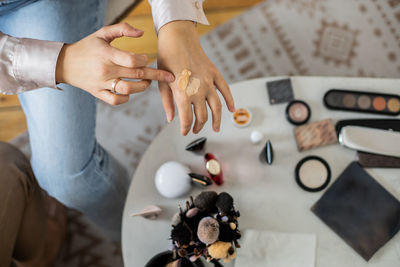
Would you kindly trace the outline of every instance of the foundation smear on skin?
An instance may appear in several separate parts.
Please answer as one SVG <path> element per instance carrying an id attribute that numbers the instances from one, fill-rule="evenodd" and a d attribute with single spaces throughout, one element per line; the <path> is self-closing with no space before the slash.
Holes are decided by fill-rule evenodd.
<path id="1" fill-rule="evenodd" d="M 191 96 L 197 93 L 199 88 L 200 88 L 200 81 L 198 78 L 192 77 L 191 76 L 191 71 L 187 69 L 184 69 L 179 77 L 177 82 L 178 84 L 178 86 L 181 91 L 185 91 L 188 96 Z"/>

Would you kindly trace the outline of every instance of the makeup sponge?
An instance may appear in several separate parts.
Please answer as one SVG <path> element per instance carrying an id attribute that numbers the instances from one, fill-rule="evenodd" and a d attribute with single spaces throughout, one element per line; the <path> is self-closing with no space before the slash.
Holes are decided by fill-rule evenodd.
<path id="1" fill-rule="evenodd" d="M 232 196 L 225 192 L 223 192 L 219 194 L 216 200 L 216 206 L 220 214 L 228 214 L 233 208 L 233 200 Z"/>
<path id="2" fill-rule="evenodd" d="M 198 195 L 194 200 L 194 205 L 198 208 L 203 211 L 209 211 L 213 209 L 215 207 L 217 198 L 218 196 L 216 192 L 214 191 L 204 191 Z"/>
<path id="3" fill-rule="evenodd" d="M 236 257 L 235 249 L 232 246 L 230 242 L 226 242 L 218 241 L 208 247 L 208 252 L 211 257 L 217 259 L 223 259 L 225 263 L 232 259 Z"/>
<path id="4" fill-rule="evenodd" d="M 192 232 L 189 227 L 182 223 L 178 224 L 179 225 L 174 226 L 171 232 L 171 236 L 172 240 L 177 242 L 180 245 L 185 245 L 189 244 L 193 237 Z"/>
<path id="5" fill-rule="evenodd" d="M 196 207 L 189 209 L 186 213 L 186 217 L 189 218 L 191 218 L 197 215 L 199 211 L 200 210 Z"/>
<path id="6" fill-rule="evenodd" d="M 218 239 L 219 233 L 219 224 L 217 220 L 211 217 L 205 217 L 200 221 L 197 232 L 198 237 L 200 241 L 208 245 L 213 243 Z"/>

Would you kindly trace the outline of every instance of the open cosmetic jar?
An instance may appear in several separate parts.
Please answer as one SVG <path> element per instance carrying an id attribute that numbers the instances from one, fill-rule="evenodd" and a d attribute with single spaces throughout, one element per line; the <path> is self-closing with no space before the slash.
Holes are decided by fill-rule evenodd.
<path id="1" fill-rule="evenodd" d="M 285 114 L 287 119 L 291 124 L 296 125 L 301 125 L 307 123 L 311 116 L 311 110 L 309 106 L 304 101 L 296 100 L 292 100 L 287 106 Z"/>
<path id="2" fill-rule="evenodd" d="M 300 160 L 295 169 L 295 177 L 296 181 L 301 188 L 309 192 L 317 192 L 322 190 L 327 187 L 330 181 L 331 177 L 331 171 L 329 166 L 327 162 L 323 159 L 317 156 L 308 156 Z"/>

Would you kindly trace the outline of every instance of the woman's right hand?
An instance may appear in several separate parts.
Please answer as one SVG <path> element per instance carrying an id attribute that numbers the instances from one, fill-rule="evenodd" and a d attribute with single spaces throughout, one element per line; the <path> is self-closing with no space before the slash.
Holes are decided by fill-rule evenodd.
<path id="1" fill-rule="evenodd" d="M 109 44 L 115 39 L 124 36 L 137 38 L 143 36 L 143 31 L 134 28 L 125 23 L 104 27 L 83 39 L 73 44 L 65 44 L 61 50 L 57 61 L 56 70 L 56 79 L 57 83 L 66 83 L 82 89 L 107 103 L 114 105 L 125 103 L 129 100 L 129 95 L 135 93 L 143 91 L 149 86 L 152 80 L 156 80 L 170 83 L 175 80 L 174 75 L 166 71 L 146 67 L 149 58 L 143 54 L 135 54 L 131 52 L 123 51 L 113 47 Z M 112 85 L 116 78 L 126 78 L 138 80 L 132 81 L 120 80 L 115 87 L 115 90 L 118 94 L 111 92 Z"/>

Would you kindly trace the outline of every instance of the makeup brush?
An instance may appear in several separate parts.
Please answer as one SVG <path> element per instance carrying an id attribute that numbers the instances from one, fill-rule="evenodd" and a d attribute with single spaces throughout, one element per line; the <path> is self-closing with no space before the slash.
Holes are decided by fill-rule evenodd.
<path id="1" fill-rule="evenodd" d="M 139 212 L 137 213 L 133 213 L 130 215 L 131 217 L 140 216 L 145 218 L 148 219 L 154 220 L 158 218 L 162 213 L 162 209 L 159 207 L 155 205 L 151 205 L 147 206 Z"/>

